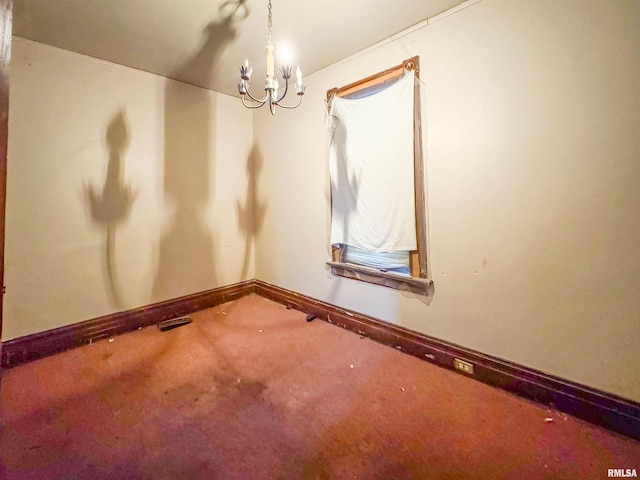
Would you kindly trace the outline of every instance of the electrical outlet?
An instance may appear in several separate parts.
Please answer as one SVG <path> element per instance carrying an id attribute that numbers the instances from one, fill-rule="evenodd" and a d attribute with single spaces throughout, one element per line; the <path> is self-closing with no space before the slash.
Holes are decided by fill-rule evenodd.
<path id="1" fill-rule="evenodd" d="M 454 358 L 454 365 L 455 369 L 467 374 L 472 375 L 474 374 L 473 364 L 470 363 L 456 358 Z"/>

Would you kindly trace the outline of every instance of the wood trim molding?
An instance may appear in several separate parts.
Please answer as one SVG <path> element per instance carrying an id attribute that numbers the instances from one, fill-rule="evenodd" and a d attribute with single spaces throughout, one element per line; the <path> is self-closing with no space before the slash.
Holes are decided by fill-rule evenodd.
<path id="1" fill-rule="evenodd" d="M 430 285 L 433 283 L 431 279 L 407 276 L 392 272 L 386 272 L 374 268 L 342 262 L 331 261 L 326 263 L 331 269 L 331 274 L 349 278 L 351 278 L 373 284 L 385 286 L 422 295 L 428 295 Z"/>
<path id="2" fill-rule="evenodd" d="M 412 262 L 411 269 L 412 275 L 422 278 L 428 278 L 429 273 L 427 267 L 427 240 L 426 242 L 427 228 L 426 195 L 425 186 L 425 161 L 423 149 L 422 130 L 422 103 L 421 98 L 422 94 L 419 81 L 414 84 L 414 180 L 415 206 L 417 251 L 412 252 L 411 257 Z M 410 59 L 406 60 L 404 66 L 406 70 L 412 66 L 416 73 L 416 77 L 419 78 L 419 55 Z"/>
<path id="3" fill-rule="evenodd" d="M 48 356 L 56 353 L 134 330 L 221 304 L 255 292 L 255 280 L 250 280 L 239 283 L 185 296 L 135 309 L 104 316 L 78 323 L 18 338 L 2 343 L 2 368 L 9 368 Z"/>
<path id="4" fill-rule="evenodd" d="M 6 186 L 7 162 L 8 130 L 9 98 L 9 73 L 11 53 L 12 33 L 12 21 L 13 5 L 12 0 L 0 0 L 0 286 L 1 290 L 0 295 L 0 333 L 2 329 L 2 312 L 4 284 L 4 260 L 5 226 Z M 2 347 L 0 344 L 0 352 Z"/>
<path id="5" fill-rule="evenodd" d="M 346 96 L 356 91 L 376 85 L 390 80 L 396 77 L 403 75 L 405 70 L 413 70 L 418 78 L 420 73 L 419 64 L 419 56 L 415 56 L 405 60 L 400 64 L 380 72 L 341 87 L 336 87 L 327 91 L 326 98 L 329 103 L 334 96 L 342 97 Z"/>
<path id="6" fill-rule="evenodd" d="M 454 359 L 460 359 L 473 364 L 473 378 L 487 384 L 535 401 L 597 425 L 633 438 L 640 441 L 640 404 L 617 396 L 572 382 L 428 336 L 352 311 L 270 284 L 255 280 L 256 294 L 307 313 L 314 313 L 318 318 L 445 368 L 454 370 Z"/>

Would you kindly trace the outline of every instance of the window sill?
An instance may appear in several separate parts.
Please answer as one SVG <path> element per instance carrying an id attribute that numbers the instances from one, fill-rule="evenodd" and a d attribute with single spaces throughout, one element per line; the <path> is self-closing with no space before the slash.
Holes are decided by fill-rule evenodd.
<path id="1" fill-rule="evenodd" d="M 385 286 L 418 294 L 424 295 L 428 295 L 428 288 L 432 283 L 432 279 L 411 277 L 391 272 L 386 272 L 373 268 L 353 264 L 328 261 L 327 265 L 331 267 L 331 273 L 334 275 L 355 279 L 369 283 Z"/>

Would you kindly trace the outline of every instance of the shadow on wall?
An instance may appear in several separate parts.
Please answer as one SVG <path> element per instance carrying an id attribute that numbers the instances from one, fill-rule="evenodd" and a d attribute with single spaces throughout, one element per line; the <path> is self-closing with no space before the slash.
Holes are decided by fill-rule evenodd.
<path id="1" fill-rule="evenodd" d="M 263 164 L 263 157 L 258 146 L 254 144 L 247 159 L 246 167 L 248 179 L 245 205 L 242 205 L 237 199 L 236 208 L 239 228 L 246 239 L 244 259 L 241 276 L 242 281 L 247 278 L 250 263 L 252 247 L 256 236 L 258 235 L 262 227 L 268 206 L 268 202 L 264 200 L 259 200 L 258 187 L 258 180 Z"/>
<path id="2" fill-rule="evenodd" d="M 347 169 L 349 158 L 346 146 L 348 134 L 346 127 L 337 117 L 332 116 L 331 120 L 335 125 L 331 137 L 331 148 L 335 150 L 334 157 L 345 161 L 337 161 L 335 167 L 335 177 L 330 179 L 331 185 L 331 206 L 333 210 L 333 214 L 340 218 L 343 225 L 345 243 L 349 242 L 349 219 L 357 209 L 359 186 L 360 180 L 358 176 L 351 177 Z M 338 221 L 335 217 L 332 221 Z"/>
<path id="3" fill-rule="evenodd" d="M 215 110 L 214 97 L 209 90 L 197 88 L 180 82 L 168 80 L 165 89 L 165 122 L 164 193 L 167 204 L 172 210 L 168 226 L 160 242 L 158 268 L 153 287 L 153 299 L 158 300 L 167 299 L 216 287 L 218 283 L 216 272 L 216 249 L 214 235 L 205 217 L 205 211 L 212 196 L 211 188 L 214 171 L 214 150 L 216 126 L 213 121 Z M 246 0 L 225 2 L 220 8 L 219 18 L 210 23 L 204 30 L 204 40 L 195 55 L 177 69 L 171 77 L 206 80 L 211 78 L 220 55 L 237 34 L 234 23 L 245 18 L 249 12 L 245 4 Z"/>
<path id="4" fill-rule="evenodd" d="M 85 194 L 89 206 L 92 221 L 104 229 L 105 239 L 103 266 L 103 276 L 107 293 L 114 307 L 123 309 L 122 292 L 118 279 L 116 255 L 116 231 L 118 226 L 123 224 L 129 217 L 136 195 L 124 181 L 124 154 L 130 142 L 130 135 L 124 109 L 114 116 L 107 129 L 106 136 L 106 142 L 109 153 L 109 158 L 105 182 L 101 192 L 97 191 L 91 184 L 85 188 Z"/>
<path id="5" fill-rule="evenodd" d="M 360 177 L 351 177 L 347 169 L 348 156 L 346 148 L 348 131 L 336 116 L 331 116 L 331 134 L 330 148 L 335 150 L 334 158 L 341 158 L 346 160 L 336 162 L 334 175 L 330 175 L 330 194 L 328 200 L 331 214 L 330 233 L 330 240 L 333 222 L 342 221 L 345 243 L 349 242 L 349 218 L 355 211 L 357 207 Z M 337 277 L 330 273 L 329 277 L 333 280 L 331 289 L 328 295 L 329 301 L 335 301 L 341 283 Z M 343 192 L 339 196 L 338 192 Z"/>

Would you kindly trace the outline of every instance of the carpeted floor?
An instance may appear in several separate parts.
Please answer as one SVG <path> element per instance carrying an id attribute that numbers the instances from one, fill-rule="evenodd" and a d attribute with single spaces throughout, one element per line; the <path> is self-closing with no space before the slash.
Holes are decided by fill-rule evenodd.
<path id="1" fill-rule="evenodd" d="M 605 479 L 610 468 L 640 468 L 640 444 L 451 372 L 318 320 L 307 323 L 304 315 L 255 295 L 192 315 L 194 323 L 164 333 L 151 327 L 5 371 L 1 386 L 0 479 L 280 479 L 284 480 L 307 479 Z"/>

